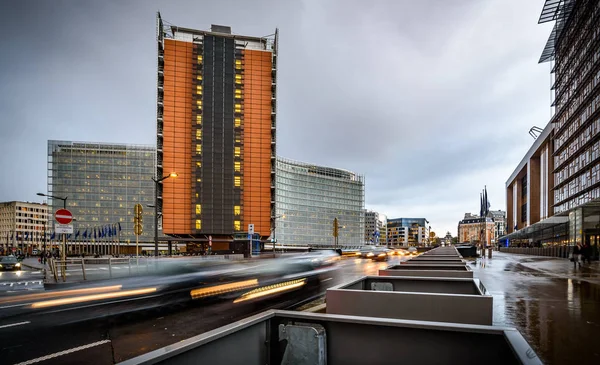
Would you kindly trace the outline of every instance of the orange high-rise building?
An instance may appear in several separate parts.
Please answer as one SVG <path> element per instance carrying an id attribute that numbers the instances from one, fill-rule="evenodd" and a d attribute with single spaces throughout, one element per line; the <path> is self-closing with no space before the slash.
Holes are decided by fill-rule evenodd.
<path id="1" fill-rule="evenodd" d="M 159 204 L 162 208 L 163 234 L 199 240 L 212 235 L 214 241 L 233 241 L 234 234 L 246 232 L 250 223 L 264 240 L 271 234 L 275 197 L 274 177 L 275 165 L 277 30 L 273 36 L 253 37 L 232 34 L 229 27 L 212 25 L 210 32 L 172 26 L 166 27 L 158 13 L 158 25 L 157 175 L 160 177 L 176 171 L 177 178 L 165 179 L 159 189 Z"/>

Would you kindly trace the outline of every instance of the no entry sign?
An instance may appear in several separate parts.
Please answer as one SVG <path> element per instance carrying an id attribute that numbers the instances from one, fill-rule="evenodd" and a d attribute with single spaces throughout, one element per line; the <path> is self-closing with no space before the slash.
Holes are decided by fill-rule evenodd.
<path id="1" fill-rule="evenodd" d="M 71 223 L 73 218 L 72 214 L 69 210 L 65 209 L 60 209 L 55 212 L 55 219 L 58 223 L 63 224 L 67 224 Z"/>

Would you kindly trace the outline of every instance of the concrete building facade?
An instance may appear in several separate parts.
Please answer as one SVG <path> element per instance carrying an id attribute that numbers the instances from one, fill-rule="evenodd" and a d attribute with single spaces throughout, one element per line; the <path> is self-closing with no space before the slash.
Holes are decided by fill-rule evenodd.
<path id="1" fill-rule="evenodd" d="M 496 225 L 492 217 L 482 217 L 469 213 L 465 213 L 464 219 L 460 221 L 458 225 L 458 242 L 460 243 L 479 244 L 490 245 L 494 243 L 496 231 Z"/>
<path id="2" fill-rule="evenodd" d="M 385 244 L 387 235 L 386 228 L 387 227 L 385 215 L 379 213 L 371 210 L 365 210 L 365 233 L 364 242 L 372 244 Z"/>
<path id="3" fill-rule="evenodd" d="M 43 249 L 49 236 L 48 225 L 48 205 L 32 202 L 13 201 L 0 203 L 0 250 L 2 254 L 12 253 L 27 252 L 31 254 L 34 249 Z"/>
<path id="4" fill-rule="evenodd" d="M 387 220 L 387 244 L 394 246 L 425 246 L 428 242 L 428 226 L 429 222 L 424 218 L 395 218 Z"/>

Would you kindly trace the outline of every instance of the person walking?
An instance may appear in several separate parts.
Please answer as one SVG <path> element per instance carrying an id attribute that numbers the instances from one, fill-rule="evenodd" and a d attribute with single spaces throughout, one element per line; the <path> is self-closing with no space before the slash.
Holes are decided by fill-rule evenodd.
<path id="1" fill-rule="evenodd" d="M 573 261 L 575 270 L 577 268 L 577 264 L 579 263 L 579 267 L 581 267 L 581 255 L 582 249 L 579 243 L 573 247 L 572 257 L 571 260 Z"/>
<path id="2" fill-rule="evenodd" d="M 584 263 L 587 261 L 588 264 L 591 264 L 591 258 L 590 260 L 591 254 L 591 246 L 586 242 L 581 251 L 583 264 Z"/>

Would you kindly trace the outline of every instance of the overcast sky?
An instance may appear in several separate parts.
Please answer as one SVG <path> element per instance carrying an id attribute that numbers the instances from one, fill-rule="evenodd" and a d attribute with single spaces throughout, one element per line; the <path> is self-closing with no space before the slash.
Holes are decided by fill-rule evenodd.
<path id="1" fill-rule="evenodd" d="M 208 30 L 211 24 L 230 25 L 234 33 L 257 36 L 270 35 L 277 26 L 280 32 L 278 72 L 278 154 L 286 158 L 352 170 L 366 176 L 366 206 L 392 217 L 426 217 L 439 236 L 449 231 L 456 236 L 457 224 L 466 212 L 479 213 L 479 192 L 487 184 L 492 209 L 505 209 L 505 182 L 534 140 L 527 133 L 533 125 L 544 127 L 550 118 L 550 65 L 537 63 L 553 24 L 537 24 L 544 0 L 334 1 L 245 1 L 203 0 L 175 1 L 37 1 L 0 1 L 0 146 L 0 166 L 5 175 L 0 181 L 0 201 L 18 200 L 41 201 L 34 194 L 47 191 L 47 139 L 148 144 L 155 144 L 156 67 L 155 24 L 156 11 L 160 11 L 164 20 L 180 26 Z"/>

